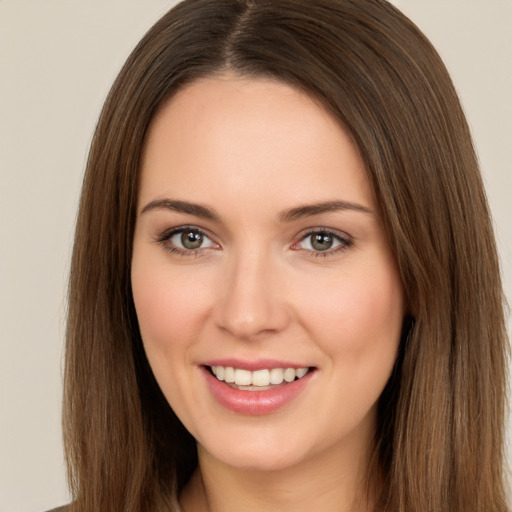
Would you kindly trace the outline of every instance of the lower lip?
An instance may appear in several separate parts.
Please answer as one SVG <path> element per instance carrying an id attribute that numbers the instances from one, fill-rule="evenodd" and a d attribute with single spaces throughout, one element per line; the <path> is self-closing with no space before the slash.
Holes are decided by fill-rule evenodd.
<path id="1" fill-rule="evenodd" d="M 236 413 L 247 415 L 262 415 L 271 413 L 276 411 L 288 404 L 304 391 L 310 382 L 312 375 L 316 372 L 310 371 L 302 378 L 292 382 L 269 389 L 260 391 L 249 391 L 236 389 L 229 386 L 212 375 L 208 369 L 202 368 L 210 391 L 216 400 L 224 407 Z"/>

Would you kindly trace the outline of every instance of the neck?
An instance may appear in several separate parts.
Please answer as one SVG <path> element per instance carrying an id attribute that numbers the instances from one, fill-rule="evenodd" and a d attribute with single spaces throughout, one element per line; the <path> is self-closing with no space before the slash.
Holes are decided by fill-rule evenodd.
<path id="1" fill-rule="evenodd" d="M 319 510 L 323 512 L 369 512 L 374 509 L 366 492 L 368 468 L 367 450 L 360 450 L 354 458 L 354 448 L 350 446 L 331 450 L 294 466 L 283 469 L 269 470 L 243 469 L 232 467 L 216 459 L 200 446 L 198 447 L 199 465 L 180 498 L 185 512 L 237 512 L 241 510 L 245 512 L 254 512 L 264 510 L 270 512 L 289 510 L 300 512 Z"/>

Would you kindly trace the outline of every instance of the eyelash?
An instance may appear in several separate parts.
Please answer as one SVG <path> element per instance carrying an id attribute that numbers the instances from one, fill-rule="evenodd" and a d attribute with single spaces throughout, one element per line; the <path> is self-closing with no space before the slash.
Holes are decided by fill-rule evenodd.
<path id="1" fill-rule="evenodd" d="M 202 229 L 194 226 L 182 226 L 164 231 L 162 234 L 156 237 L 155 241 L 163 246 L 165 250 L 173 254 L 184 257 L 199 257 L 206 250 L 212 247 L 200 247 L 196 249 L 189 249 L 178 247 L 173 244 L 168 243 L 175 235 L 187 233 L 194 233 L 201 236 L 210 241 L 212 245 L 217 245 L 209 234 Z M 309 255 L 316 257 L 326 258 L 342 252 L 353 245 L 353 240 L 347 235 L 341 236 L 339 232 L 324 228 L 318 228 L 310 230 L 291 246 L 292 250 L 302 250 L 297 246 L 314 235 L 326 235 L 332 237 L 339 244 L 333 249 L 330 248 L 322 251 L 308 249 L 301 249 Z"/>
<path id="2" fill-rule="evenodd" d="M 208 234 L 203 230 L 194 226 L 182 226 L 170 229 L 165 231 L 160 235 L 156 237 L 156 242 L 161 244 L 164 248 L 166 250 L 172 254 L 184 257 L 198 257 L 206 250 L 211 247 L 206 247 L 195 249 L 188 249 L 179 247 L 169 242 L 176 235 L 187 233 L 194 233 L 199 235 L 210 241 L 213 244 L 217 245 Z"/>
<path id="3" fill-rule="evenodd" d="M 316 228 L 310 230 L 301 237 L 299 241 L 292 245 L 292 249 L 301 243 L 314 235 L 327 235 L 331 237 L 340 244 L 332 249 L 330 248 L 323 251 L 303 249 L 309 254 L 315 257 L 325 258 L 337 255 L 353 245 L 353 240 L 347 235 L 342 236 L 339 232 L 324 228 Z"/>

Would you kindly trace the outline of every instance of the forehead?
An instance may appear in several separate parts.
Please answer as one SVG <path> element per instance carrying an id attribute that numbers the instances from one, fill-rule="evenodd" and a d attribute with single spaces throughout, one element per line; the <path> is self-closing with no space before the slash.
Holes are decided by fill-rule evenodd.
<path id="1" fill-rule="evenodd" d="M 268 199 L 278 199 L 281 207 L 292 207 L 297 202 L 344 199 L 372 206 L 374 201 L 362 160 L 354 143 L 336 120 L 317 102 L 304 93 L 284 83 L 268 79 L 243 78 L 226 75 L 195 81 L 180 90 L 161 107 L 150 125 L 141 162 L 141 175 L 140 201 L 151 200 L 158 196 L 187 195 L 186 200 L 203 201 L 225 201 L 227 197 L 244 197 L 248 204 L 258 200 L 263 195 Z"/>

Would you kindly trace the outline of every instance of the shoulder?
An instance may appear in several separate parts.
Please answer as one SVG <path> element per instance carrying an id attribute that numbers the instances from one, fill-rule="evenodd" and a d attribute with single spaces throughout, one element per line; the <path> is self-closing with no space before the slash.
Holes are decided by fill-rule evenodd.
<path id="1" fill-rule="evenodd" d="M 63 506 L 46 511 L 48 512 L 65 512 L 69 511 L 69 506 L 67 505 L 65 506 Z"/>

